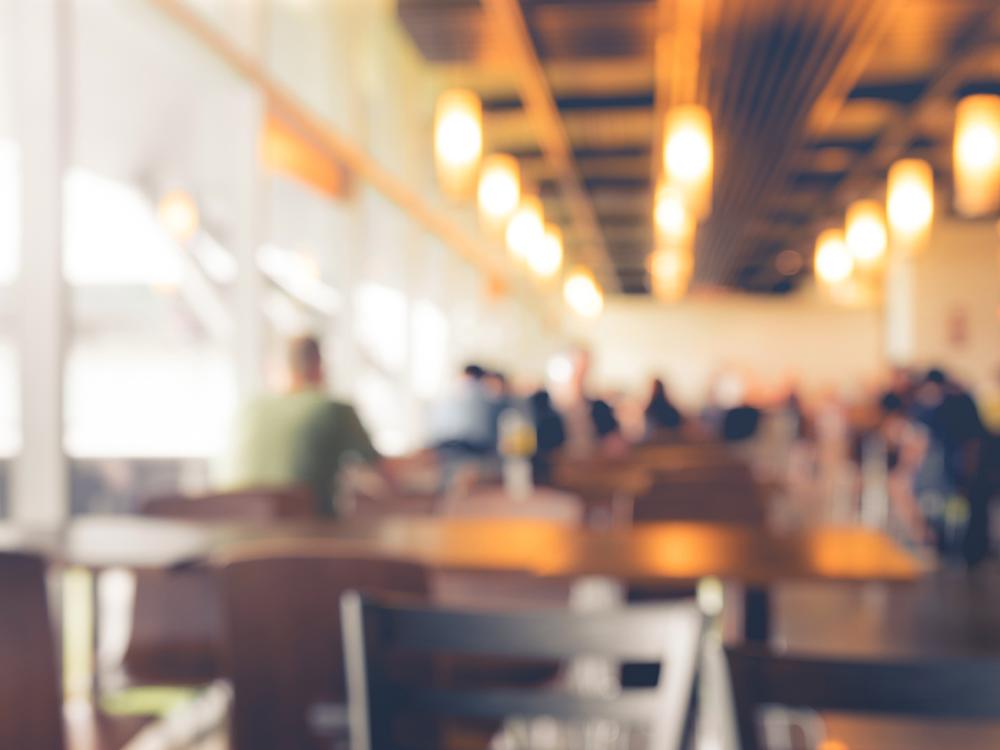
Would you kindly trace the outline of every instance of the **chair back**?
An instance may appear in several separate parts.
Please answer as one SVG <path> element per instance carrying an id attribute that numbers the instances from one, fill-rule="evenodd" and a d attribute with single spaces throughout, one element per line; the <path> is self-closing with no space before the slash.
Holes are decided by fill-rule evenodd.
<path id="1" fill-rule="evenodd" d="M 239 750 L 327 750 L 346 730 L 345 693 L 339 598 L 347 589 L 376 593 L 401 593 L 424 597 L 427 590 L 425 569 L 410 562 L 342 554 L 325 542 L 289 549 L 274 545 L 237 550 L 220 566 L 225 606 L 227 669 L 233 687 L 232 727 L 233 747 Z"/>
<path id="2" fill-rule="evenodd" d="M 0 553 L 0 748 L 21 748 L 35 750 L 63 750 L 64 738 L 60 684 L 56 659 L 56 645 L 46 596 L 44 563 L 40 558 L 26 554 Z"/>
<path id="3" fill-rule="evenodd" d="M 307 487 L 295 486 L 291 487 L 257 488 L 195 496 L 174 495 L 151 498 L 145 502 L 140 512 L 144 515 L 163 518 L 204 521 L 234 521 L 263 522 L 281 519 L 307 518 L 316 515 L 316 504 L 311 492 Z"/>
<path id="4" fill-rule="evenodd" d="M 413 716 L 491 720 L 545 716 L 574 723 L 603 718 L 629 725 L 644 725 L 650 733 L 650 746 L 664 750 L 678 749 L 684 735 L 702 628 L 702 617 L 693 602 L 634 607 L 586 613 L 565 610 L 510 613 L 491 613 L 436 609 L 423 606 L 383 604 L 351 591 L 342 600 L 345 658 L 347 662 L 352 750 L 392 750 L 408 746 L 399 731 Z M 533 685 L 515 688 L 441 687 L 424 672 L 398 669 L 407 658 L 451 656 L 568 661 L 584 657 L 664 665 L 657 687 L 596 693 Z"/>
<path id="5" fill-rule="evenodd" d="M 893 661 L 872 661 L 774 654 L 757 648 L 740 647 L 727 650 L 742 749 L 749 750 L 764 748 L 758 733 L 757 708 L 767 704 L 827 711 L 906 715 L 939 718 L 972 719 L 1000 719 L 1000 659 L 968 659 Z"/>
<path id="6" fill-rule="evenodd" d="M 214 572 L 204 567 L 191 567 L 174 570 L 143 570 L 134 572 L 136 582 L 131 633 L 122 666 L 128 683 L 148 683 L 203 684 L 222 675 L 221 646 L 223 630 L 220 591 Z M 202 522 L 236 522 L 255 523 L 311 517 L 315 514 L 315 504 L 308 488 L 291 487 L 287 488 L 259 488 L 198 496 L 167 496 L 149 499 L 140 512 L 146 516 Z"/>

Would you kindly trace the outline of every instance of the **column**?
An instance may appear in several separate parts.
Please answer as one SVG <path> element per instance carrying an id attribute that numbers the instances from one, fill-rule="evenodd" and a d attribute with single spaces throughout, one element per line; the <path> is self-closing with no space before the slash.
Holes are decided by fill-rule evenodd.
<path id="1" fill-rule="evenodd" d="M 62 274 L 63 221 L 62 184 L 68 142 L 68 3 L 58 0 L 18 0 L 18 68 L 16 96 L 21 153 L 21 251 L 19 335 L 23 445 L 13 473 L 12 516 L 18 522 L 54 526 L 68 514 L 68 466 L 63 447 L 63 385 L 68 293 Z"/>

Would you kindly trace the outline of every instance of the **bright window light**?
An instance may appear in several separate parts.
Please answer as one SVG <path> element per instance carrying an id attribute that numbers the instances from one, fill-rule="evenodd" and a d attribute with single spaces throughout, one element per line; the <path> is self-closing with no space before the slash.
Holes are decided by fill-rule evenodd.
<path id="1" fill-rule="evenodd" d="M 19 378 L 16 352 L 13 342 L 0 338 L 0 458 L 9 458 L 17 455 L 20 449 L 21 436 L 20 431 L 20 413 Z"/>
<path id="2" fill-rule="evenodd" d="M 12 284 L 18 274 L 19 262 L 19 254 L 20 194 L 18 182 L 19 176 L 19 154 L 17 146 L 12 141 L 0 139 L 0 285 Z"/>
<path id="3" fill-rule="evenodd" d="M 180 284 L 183 272 L 179 251 L 166 236 L 150 203 L 139 191 L 127 185 L 75 167 L 69 173 L 66 183 L 66 246 L 64 266 L 67 281 L 74 285 L 144 285 L 171 287 Z"/>
<path id="4" fill-rule="evenodd" d="M 112 342 L 80 341 L 70 352 L 66 373 L 66 422 L 65 445 L 68 453 L 75 458 L 141 458 L 213 457 L 222 453 L 231 423 L 237 391 L 234 372 L 226 352 L 195 346 L 186 348 L 157 346 L 132 340 L 119 340 Z"/>
<path id="5" fill-rule="evenodd" d="M 414 391 L 419 398 L 431 399 L 439 395 L 449 376 L 448 350 L 449 330 L 448 320 L 442 311 L 432 302 L 425 300 L 417 300 L 413 307 L 412 329 L 413 355 L 413 379 Z"/>
<path id="6" fill-rule="evenodd" d="M 356 332 L 358 340 L 372 362 L 386 372 L 400 372 L 406 366 L 407 346 L 407 300 L 401 291 L 384 285 L 367 282 L 359 285 L 356 298 Z"/>

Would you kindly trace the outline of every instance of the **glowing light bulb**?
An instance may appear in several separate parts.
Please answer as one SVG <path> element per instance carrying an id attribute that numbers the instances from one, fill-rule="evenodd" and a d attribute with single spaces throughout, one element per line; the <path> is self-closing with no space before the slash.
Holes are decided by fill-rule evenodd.
<path id="1" fill-rule="evenodd" d="M 563 243 L 561 230 L 557 226 L 550 224 L 545 226 L 543 235 L 535 244 L 528 256 L 529 267 L 539 276 L 546 279 L 554 276 L 561 268 L 563 257 Z"/>
<path id="2" fill-rule="evenodd" d="M 698 218 L 703 218 L 710 213 L 713 169 L 713 140 L 711 116 L 705 108 L 694 105 L 673 107 L 667 114 L 663 143 L 664 168 L 668 183 L 677 187 L 681 192 L 690 211 Z"/>
<path id="3" fill-rule="evenodd" d="M 843 232 L 837 229 L 828 229 L 820 233 L 817 239 L 814 262 L 816 275 L 820 281 L 829 284 L 837 284 L 847 280 L 853 271 L 854 262 L 845 242 Z"/>
<path id="4" fill-rule="evenodd" d="M 586 318 L 597 318 L 603 310 L 604 303 L 603 294 L 590 272 L 582 269 L 578 269 L 569 275 L 565 281 L 563 289 L 564 298 L 568 305 L 579 315 Z"/>
<path id="5" fill-rule="evenodd" d="M 517 160 L 510 156 L 502 154 L 492 154 L 484 160 L 480 175 L 477 194 L 480 213 L 485 223 L 492 228 L 501 227 L 517 208 L 520 200 L 520 172 Z"/>
<path id="6" fill-rule="evenodd" d="M 845 231 L 845 238 L 847 246 L 856 262 L 863 267 L 870 268 L 876 266 L 884 259 L 888 241 L 882 208 L 878 202 L 873 200 L 860 200 L 851 204 L 846 212 Z"/>
<path id="7" fill-rule="evenodd" d="M 653 294 L 662 301 L 673 302 L 680 299 L 686 294 L 693 273 L 694 265 L 693 249 L 688 245 L 670 245 L 657 248 L 649 257 L 648 270 Z"/>
<path id="8" fill-rule="evenodd" d="M 655 199 L 654 212 L 654 218 L 658 234 L 664 239 L 675 242 L 688 241 L 694 233 L 695 227 L 695 221 L 685 205 L 681 191 L 674 186 L 661 185 L 657 190 Z"/>
<path id="9" fill-rule="evenodd" d="M 953 148 L 953 163 L 955 179 L 955 206 L 958 212 L 967 216 L 979 216 L 995 212 L 1000 205 L 1000 95 L 972 95 L 962 99 L 957 106 Z"/>
<path id="10" fill-rule="evenodd" d="M 169 191 L 162 196 L 158 205 L 157 215 L 166 230 L 177 242 L 185 242 L 194 237 L 200 227 L 200 217 L 198 207 L 191 195 L 184 191 L 178 189 Z"/>
<path id="11" fill-rule="evenodd" d="M 933 174 L 931 167 L 927 162 L 915 159 L 904 159 L 894 163 L 889 170 L 887 186 L 887 216 L 893 239 L 908 247 L 914 247 L 922 242 L 928 234 L 934 213 Z"/>
<path id="12" fill-rule="evenodd" d="M 545 230 L 543 207 L 540 199 L 535 196 L 526 196 L 522 201 L 520 206 L 514 213 L 508 223 L 505 237 L 508 250 L 517 258 L 524 261 L 528 261 L 534 248 L 543 241 Z"/>
<path id="13" fill-rule="evenodd" d="M 453 89 L 444 92 L 439 96 L 435 115 L 434 134 L 435 156 L 439 182 L 447 195 L 454 198 L 462 198 L 469 194 L 474 186 L 483 145 L 481 101 L 472 91 Z"/>

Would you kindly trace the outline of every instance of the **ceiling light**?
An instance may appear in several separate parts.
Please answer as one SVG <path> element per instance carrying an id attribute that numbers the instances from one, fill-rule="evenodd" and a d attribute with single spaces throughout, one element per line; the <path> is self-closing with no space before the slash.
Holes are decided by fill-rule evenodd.
<path id="1" fill-rule="evenodd" d="M 466 198 L 474 187 L 482 150 L 483 139 L 481 102 L 476 94 L 467 90 L 453 89 L 443 92 L 438 98 L 435 115 L 434 132 L 435 158 L 439 182 L 446 195 L 455 199 Z"/>
<path id="2" fill-rule="evenodd" d="M 590 272 L 579 268 L 569 275 L 564 283 L 563 291 L 565 302 L 579 315 L 586 318 L 595 318 L 599 316 L 603 309 L 604 304 L 603 293 Z"/>
<path id="3" fill-rule="evenodd" d="M 887 247 L 887 233 L 883 216 L 883 209 L 878 201 L 870 200 L 858 200 L 849 206 L 846 214 L 845 231 L 845 238 L 847 246 L 858 265 L 865 268 L 877 266 L 884 258 Z"/>
<path id="4" fill-rule="evenodd" d="M 814 267 L 817 278 L 822 282 L 829 284 L 838 284 L 847 280 L 850 276 L 854 267 L 854 262 L 845 242 L 843 232 L 838 229 L 828 229 L 820 233 L 817 239 L 814 260 Z"/>
<path id="5" fill-rule="evenodd" d="M 893 240 L 908 248 L 914 249 L 922 244 L 929 232 L 934 212 L 933 170 L 927 162 L 916 159 L 903 159 L 894 163 L 889 170 L 887 188 L 887 217 Z"/>
<path id="6" fill-rule="evenodd" d="M 664 141 L 664 170 L 668 183 L 676 186 L 681 192 L 689 209 L 699 218 L 703 218 L 710 213 L 713 171 L 713 138 L 711 117 L 707 109 L 696 105 L 676 106 L 668 112 L 665 124 Z"/>
<path id="7" fill-rule="evenodd" d="M 480 214 L 486 224 L 492 228 L 500 228 L 517 208 L 520 200 L 520 172 L 518 162 L 514 157 L 503 154 L 494 154 L 485 158 L 480 175 L 477 195 Z"/>
<path id="8" fill-rule="evenodd" d="M 966 216 L 980 216 L 994 212 L 1000 207 L 1000 95 L 972 95 L 964 98 L 957 104 L 953 148 L 953 164 L 955 179 L 955 207 L 958 212 Z"/>

